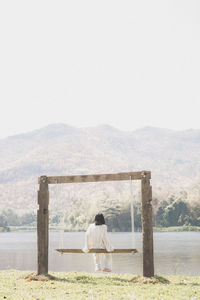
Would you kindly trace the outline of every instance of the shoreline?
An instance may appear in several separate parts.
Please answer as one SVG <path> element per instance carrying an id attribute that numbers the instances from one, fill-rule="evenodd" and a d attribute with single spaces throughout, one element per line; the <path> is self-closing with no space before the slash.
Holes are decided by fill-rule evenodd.
<path id="1" fill-rule="evenodd" d="M 173 226 L 169 227 L 153 227 L 153 232 L 200 232 L 200 227 L 198 226 Z M 4 228 L 0 227 L 0 233 L 11 232 L 33 232 L 37 231 L 37 228 L 35 227 L 31 227 L 11 226 Z M 54 227 L 49 227 L 49 230 L 52 231 L 59 232 L 64 230 L 62 228 Z M 77 231 L 66 230 L 65 228 L 64 232 L 86 232 L 82 230 L 79 231 L 75 230 Z M 112 233 L 118 233 L 121 231 L 117 231 L 113 230 Z M 137 230 L 134 232 L 142 232 L 141 230 Z M 131 232 L 129 231 L 124 231 L 127 232 Z"/>

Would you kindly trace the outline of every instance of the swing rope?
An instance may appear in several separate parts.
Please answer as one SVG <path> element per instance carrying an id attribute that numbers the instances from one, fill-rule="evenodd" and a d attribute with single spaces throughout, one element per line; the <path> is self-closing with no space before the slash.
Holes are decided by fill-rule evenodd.
<path id="1" fill-rule="evenodd" d="M 130 175 L 130 198 L 131 214 L 131 220 L 132 236 L 131 234 L 132 238 L 132 248 L 136 248 L 135 233 L 135 229 L 134 214 L 134 204 L 133 189 L 132 177 Z"/>
<path id="2" fill-rule="evenodd" d="M 138 253 L 137 249 L 135 247 L 136 243 L 135 240 L 135 236 L 134 217 L 134 198 L 133 193 L 132 178 L 130 175 L 130 197 L 131 213 L 131 217 L 132 237 L 132 248 L 130 249 L 114 249 L 113 251 L 109 252 L 105 249 L 92 249 L 87 253 Z M 85 253 L 81 250 L 83 249 L 64 249 L 63 246 L 64 242 L 63 241 L 64 225 L 64 221 L 65 215 L 63 212 L 62 225 L 62 229 L 60 232 L 59 249 L 54 249 L 57 251 L 61 253 L 61 254 L 66 253 Z M 58 180 L 56 183 L 56 202 L 58 198 Z"/>
<path id="3" fill-rule="evenodd" d="M 65 215 L 63 211 L 63 214 L 61 224 L 61 229 L 59 231 L 59 248 L 63 248 L 64 244 L 64 240 L 63 236 L 64 232 L 64 221 Z M 58 194 L 62 192 L 60 191 L 58 191 L 58 180 L 56 183 L 56 203 L 58 200 Z"/>

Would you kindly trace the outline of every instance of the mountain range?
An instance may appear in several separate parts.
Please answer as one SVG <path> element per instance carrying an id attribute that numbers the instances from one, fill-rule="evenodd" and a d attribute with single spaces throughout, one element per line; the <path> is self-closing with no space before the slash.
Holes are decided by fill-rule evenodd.
<path id="1" fill-rule="evenodd" d="M 20 211 L 29 211 L 37 208 L 37 191 L 38 187 L 37 180 L 40 175 L 72 175 L 87 174 L 110 173 L 131 171 L 150 170 L 152 174 L 152 182 L 153 190 L 159 197 L 159 193 L 172 193 L 184 189 L 188 189 L 198 180 L 200 173 L 200 130 L 191 129 L 183 131 L 175 131 L 166 129 L 147 127 L 131 131 L 122 131 L 108 125 L 101 125 L 96 127 L 82 128 L 77 128 L 62 124 L 51 124 L 46 127 L 30 132 L 10 137 L 0 140 L 0 209 L 9 208 Z M 50 187 L 53 196 L 52 209 L 60 209 L 71 200 L 77 197 L 85 199 L 89 197 L 100 197 L 100 191 L 116 194 L 124 188 L 122 182 L 108 185 L 99 184 L 98 188 L 93 184 L 72 185 L 67 187 L 55 186 Z"/>

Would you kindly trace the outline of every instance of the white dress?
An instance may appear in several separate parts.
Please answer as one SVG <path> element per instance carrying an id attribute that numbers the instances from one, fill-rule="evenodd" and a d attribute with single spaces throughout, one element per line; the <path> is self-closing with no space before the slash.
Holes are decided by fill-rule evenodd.
<path id="1" fill-rule="evenodd" d="M 87 253 L 90 249 L 105 249 L 108 251 L 113 251 L 114 249 L 107 237 L 107 226 L 104 224 L 100 225 L 96 225 L 93 223 L 94 224 L 90 224 L 86 232 L 85 241 L 85 246 L 82 250 Z M 92 256 L 94 257 L 95 271 L 97 271 L 101 270 L 105 268 L 112 269 L 112 257 L 110 253 L 96 253 Z"/>
<path id="2" fill-rule="evenodd" d="M 107 227 L 105 224 L 101 225 L 96 225 L 93 223 L 94 224 L 90 224 L 86 232 L 85 242 L 85 246 L 83 249 L 84 252 L 88 252 L 91 249 L 105 249 L 108 251 L 113 251 L 114 249 L 110 243 L 107 236 Z"/>

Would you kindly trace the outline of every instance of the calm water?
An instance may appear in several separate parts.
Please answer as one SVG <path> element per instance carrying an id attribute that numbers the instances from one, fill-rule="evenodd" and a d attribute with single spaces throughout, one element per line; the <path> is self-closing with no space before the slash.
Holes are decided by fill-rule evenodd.
<path id="1" fill-rule="evenodd" d="M 171 233 L 154 233 L 154 246 L 155 274 L 172 275 L 178 274 L 183 275 L 200 275 L 200 232 L 175 232 Z M 36 232 L 13 232 L 11 233 L 0 233 L 0 269 L 36 270 L 37 255 L 36 242 Z M 50 238 L 49 261 L 49 270 L 54 271 L 80 271 L 93 272 L 93 262 L 91 254 L 59 254 L 54 249 L 59 247 L 63 237 L 63 248 L 82 248 L 84 243 L 84 233 L 63 233 L 62 239 L 59 232 L 50 232 Z M 142 274 L 142 233 L 136 233 L 136 244 L 140 254 L 113 254 L 113 272 L 122 273 L 127 273 Z M 131 248 L 131 233 L 109 233 L 109 237 L 115 248 Z"/>

